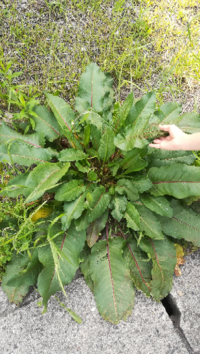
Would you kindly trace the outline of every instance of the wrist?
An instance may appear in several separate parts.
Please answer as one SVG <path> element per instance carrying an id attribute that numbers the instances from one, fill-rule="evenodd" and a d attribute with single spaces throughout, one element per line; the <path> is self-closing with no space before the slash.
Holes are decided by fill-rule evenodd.
<path id="1" fill-rule="evenodd" d="M 181 145 L 183 147 L 180 149 L 185 150 L 200 150 L 200 133 L 196 133 L 194 134 L 185 134 L 185 137 L 183 137 L 183 141 Z"/>
<path id="2" fill-rule="evenodd" d="M 184 133 L 183 134 L 179 142 L 179 146 L 178 146 L 180 150 L 192 150 L 190 149 L 191 143 L 191 135 Z"/>

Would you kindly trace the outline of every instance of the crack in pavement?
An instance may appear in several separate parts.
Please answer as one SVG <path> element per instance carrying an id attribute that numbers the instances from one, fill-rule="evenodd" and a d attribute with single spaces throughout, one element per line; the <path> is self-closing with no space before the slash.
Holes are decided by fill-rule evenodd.
<path id="1" fill-rule="evenodd" d="M 176 301 L 173 296 L 169 293 L 163 300 L 161 300 L 162 303 L 165 308 L 166 311 L 173 324 L 175 331 L 181 340 L 184 344 L 189 354 L 200 354 L 200 352 L 197 352 L 195 353 L 188 340 L 183 330 L 180 325 L 181 313 L 181 312 L 178 307 Z"/>

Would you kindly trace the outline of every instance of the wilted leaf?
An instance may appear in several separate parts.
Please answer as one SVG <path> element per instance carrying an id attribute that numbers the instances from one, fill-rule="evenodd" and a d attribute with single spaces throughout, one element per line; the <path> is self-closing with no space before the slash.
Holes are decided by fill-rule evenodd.
<path id="1" fill-rule="evenodd" d="M 31 219 L 32 222 L 36 222 L 37 220 L 41 218 L 45 218 L 50 215 L 53 211 L 53 207 L 44 206 L 42 207 L 37 211 L 34 213 Z"/>
<path id="2" fill-rule="evenodd" d="M 176 276 L 180 276 L 181 275 L 181 271 L 179 266 L 184 264 L 185 263 L 184 254 L 183 248 L 178 244 L 175 244 L 176 251 L 176 255 L 177 261 L 175 268 L 175 272 L 174 270 Z"/>
<path id="3" fill-rule="evenodd" d="M 91 247 L 95 244 L 99 237 L 99 233 L 105 228 L 106 223 L 108 219 L 108 209 L 106 209 L 106 210 L 99 218 L 92 222 L 88 228 L 87 229 L 87 243 L 89 247 Z"/>

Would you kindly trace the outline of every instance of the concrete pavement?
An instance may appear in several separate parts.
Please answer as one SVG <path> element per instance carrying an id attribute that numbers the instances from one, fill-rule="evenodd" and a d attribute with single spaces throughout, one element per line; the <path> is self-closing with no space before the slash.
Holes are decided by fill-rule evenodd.
<path id="1" fill-rule="evenodd" d="M 86 354 L 167 354 L 200 354 L 200 249 L 186 258 L 186 262 L 182 269 L 182 276 L 174 279 L 174 285 L 171 293 L 173 300 L 177 305 L 181 315 L 180 326 L 174 325 L 161 302 L 157 303 L 150 298 L 146 298 L 141 292 L 137 292 L 133 311 L 127 322 L 122 321 L 117 325 L 104 321 L 98 313 L 93 295 L 85 283 L 84 279 L 79 273 L 74 281 L 65 288 L 68 295 L 68 301 L 61 292 L 56 293 L 60 300 L 69 308 L 76 312 L 83 320 L 82 324 L 77 324 L 59 304 L 53 296 L 49 302 L 48 312 L 41 316 L 42 309 L 38 307 L 39 295 L 35 290 L 28 295 L 20 307 L 10 304 L 1 288 L 0 289 L 0 354 L 7 354 L 73 354 L 77 353 Z"/>

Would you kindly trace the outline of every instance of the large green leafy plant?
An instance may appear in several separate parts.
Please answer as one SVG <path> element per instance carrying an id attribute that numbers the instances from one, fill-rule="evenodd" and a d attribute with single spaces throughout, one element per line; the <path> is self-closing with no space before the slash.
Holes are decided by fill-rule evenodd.
<path id="1" fill-rule="evenodd" d="M 133 307 L 135 288 L 142 290 L 147 296 L 151 296 L 158 301 L 166 296 L 171 289 L 173 273 L 176 263 L 176 253 L 174 243 L 179 243 L 182 238 L 200 247 L 200 218 L 193 208 L 187 206 L 200 196 L 200 175 L 198 167 L 191 166 L 195 159 L 193 152 L 178 151 L 172 152 L 153 149 L 148 146 L 149 142 L 160 134 L 158 123 L 175 124 L 189 134 L 200 129 L 200 115 L 193 113 L 181 115 L 181 106 L 176 103 L 166 103 L 156 110 L 155 105 L 156 98 L 154 92 L 148 93 L 136 102 L 131 91 L 122 105 L 115 101 L 111 76 L 101 72 L 97 64 L 90 64 L 81 78 L 74 111 L 62 98 L 46 93 L 49 108 L 38 105 L 34 107 L 32 116 L 35 130 L 28 134 L 17 132 L 2 122 L 0 129 L 0 160 L 31 168 L 27 172 L 19 174 L 8 183 L 4 192 L 5 196 L 14 198 L 23 194 L 25 205 L 37 201 L 42 203 L 46 196 L 51 198 L 52 213 L 46 218 L 41 219 L 37 231 L 32 234 L 32 242 L 28 250 L 20 253 L 15 252 L 7 268 L 2 285 L 10 300 L 19 303 L 28 291 L 29 286 L 37 284 L 38 290 L 42 297 L 45 312 L 49 298 L 59 290 L 64 290 L 63 286 L 70 283 L 81 262 L 81 270 L 88 285 L 94 294 L 99 311 L 104 319 L 116 323 L 130 315 Z"/>

